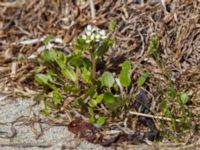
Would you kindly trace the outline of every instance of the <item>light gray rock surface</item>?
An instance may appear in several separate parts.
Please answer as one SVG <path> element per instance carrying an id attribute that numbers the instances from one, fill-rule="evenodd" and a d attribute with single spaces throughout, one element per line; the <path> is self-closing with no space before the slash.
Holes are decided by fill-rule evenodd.
<path id="1" fill-rule="evenodd" d="M 94 145 L 89 143 L 84 140 L 80 140 L 74 139 L 74 135 L 68 131 L 66 126 L 53 125 L 48 122 L 46 118 L 39 113 L 40 110 L 40 106 L 34 105 L 31 110 L 31 107 L 34 103 L 34 101 L 30 99 L 21 99 L 23 98 L 13 99 L 5 98 L 2 96 L 0 96 L 0 150 L 44 150 L 42 149 L 49 150 L 89 150 L 111 150 L 111 148 L 104 148 L 99 145 Z M 42 123 L 38 123 L 39 118 Z"/>

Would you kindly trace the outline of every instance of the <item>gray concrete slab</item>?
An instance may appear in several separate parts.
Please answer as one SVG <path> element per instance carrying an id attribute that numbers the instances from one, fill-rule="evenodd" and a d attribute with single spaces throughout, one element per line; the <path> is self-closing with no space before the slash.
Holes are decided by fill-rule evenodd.
<path id="1" fill-rule="evenodd" d="M 31 110 L 30 108 L 34 103 L 34 101 L 30 99 L 26 99 L 20 98 L 15 99 L 3 98 L 3 96 L 0 96 L 0 150 L 43 150 L 41 149 L 50 150 L 60 150 L 64 149 L 68 150 L 72 149 L 81 150 L 110 150 L 113 148 L 106 148 L 99 146 L 101 145 L 96 145 L 89 143 L 82 139 L 80 140 L 74 139 L 74 135 L 67 130 L 67 127 L 63 126 L 56 126 L 51 124 L 45 123 L 31 123 L 30 119 L 36 116 L 40 118 L 45 120 L 46 118 L 39 113 L 41 108 L 39 105 L 35 105 Z M 15 123 L 10 123 L 13 122 Z M 42 133 L 43 130 L 43 135 Z"/>

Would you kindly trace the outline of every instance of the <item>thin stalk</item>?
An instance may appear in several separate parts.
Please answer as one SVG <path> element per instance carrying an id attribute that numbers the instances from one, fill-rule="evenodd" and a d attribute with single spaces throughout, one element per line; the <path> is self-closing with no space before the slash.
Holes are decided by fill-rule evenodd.
<path id="1" fill-rule="evenodd" d="M 76 85 L 79 90 L 79 82 L 80 70 L 77 66 L 76 69 L 76 74 L 77 78 Z"/>
<path id="2" fill-rule="evenodd" d="M 90 52 L 92 65 L 92 81 L 95 81 L 96 77 L 96 61 L 95 54 L 92 52 Z"/>

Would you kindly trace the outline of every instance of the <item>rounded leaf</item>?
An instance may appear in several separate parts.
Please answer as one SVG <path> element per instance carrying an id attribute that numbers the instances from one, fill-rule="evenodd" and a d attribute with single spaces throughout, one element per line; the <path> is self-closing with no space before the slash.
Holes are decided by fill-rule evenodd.
<path id="1" fill-rule="evenodd" d="M 129 71 L 127 70 L 121 70 L 120 74 L 119 78 L 120 76 L 120 81 L 121 85 L 125 87 L 129 87 L 130 83 L 131 83 L 131 79 L 129 75 Z"/>
<path id="2" fill-rule="evenodd" d="M 106 121 L 106 118 L 104 117 L 99 117 L 96 122 L 96 124 L 100 125 L 104 125 Z"/>
<path id="3" fill-rule="evenodd" d="M 180 98 L 181 101 L 183 105 L 187 103 L 189 98 L 189 96 L 185 93 L 181 93 Z"/>
<path id="4" fill-rule="evenodd" d="M 102 87 L 103 86 L 107 86 L 105 87 L 111 88 L 113 85 L 115 81 L 113 76 L 110 72 L 106 71 L 107 72 L 104 72 L 101 78 Z"/>

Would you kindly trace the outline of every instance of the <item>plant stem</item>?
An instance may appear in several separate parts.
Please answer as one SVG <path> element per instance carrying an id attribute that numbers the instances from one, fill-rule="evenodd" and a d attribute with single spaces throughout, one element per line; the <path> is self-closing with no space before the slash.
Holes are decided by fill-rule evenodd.
<path id="1" fill-rule="evenodd" d="M 95 81 L 96 77 L 96 61 L 95 54 L 92 52 L 90 52 L 91 56 L 92 68 L 92 81 Z"/>
<path id="2" fill-rule="evenodd" d="M 80 70 L 77 66 L 76 68 L 76 72 L 77 80 L 76 85 L 79 90 L 79 79 L 78 81 L 80 74 Z"/>

